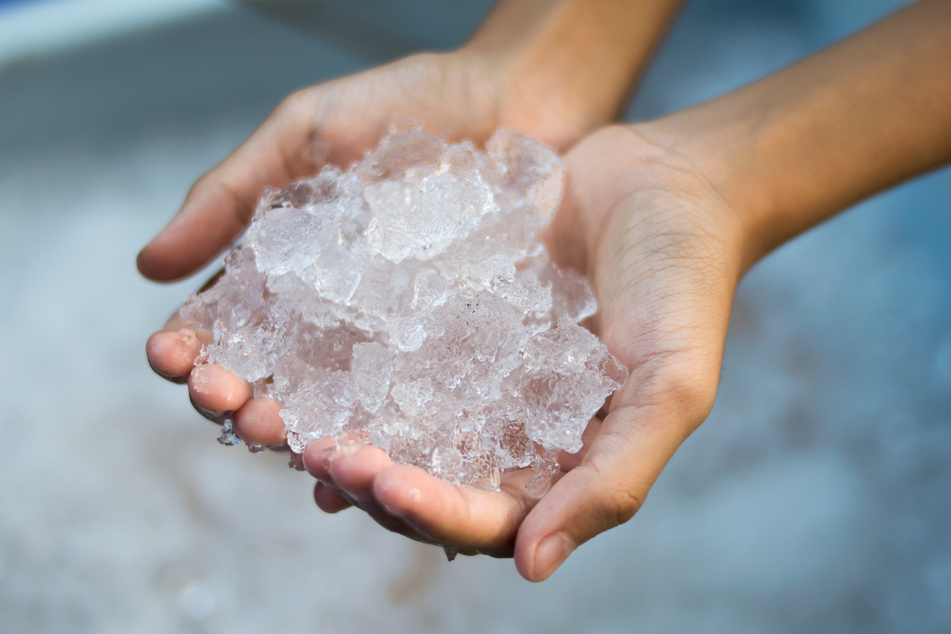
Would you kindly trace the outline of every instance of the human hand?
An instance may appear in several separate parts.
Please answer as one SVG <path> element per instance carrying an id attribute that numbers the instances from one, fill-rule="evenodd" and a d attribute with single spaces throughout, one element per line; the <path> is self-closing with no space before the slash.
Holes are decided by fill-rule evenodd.
<path id="1" fill-rule="evenodd" d="M 265 187 L 279 188 L 296 179 L 316 174 L 325 162 L 345 167 L 374 146 L 390 127 L 419 125 L 433 134 L 446 134 L 450 140 L 484 140 L 499 127 L 511 127 L 554 147 L 565 147 L 585 131 L 580 121 L 569 121 L 556 113 L 547 118 L 537 114 L 551 112 L 516 88 L 509 69 L 501 58 L 464 49 L 452 53 L 415 55 L 384 66 L 301 90 L 288 97 L 243 145 L 194 184 L 177 216 L 140 252 L 137 263 L 141 274 L 156 281 L 170 281 L 191 274 L 231 244 L 243 231 Z"/>
<path id="2" fill-rule="evenodd" d="M 919 2 L 843 44 L 745 89 L 651 124 L 604 129 L 577 146 L 567 157 L 569 182 L 566 198 L 546 236 L 554 257 L 587 273 L 602 307 L 592 328 L 631 371 L 630 379 L 614 394 L 604 421 L 592 420 L 582 453 L 564 460 L 550 490 L 536 501 L 521 486 L 522 472 L 506 474 L 499 494 L 452 486 L 411 467 L 391 464 L 380 451 L 369 448 L 338 450 L 316 443 L 306 449 L 303 464 L 321 481 L 314 494 L 324 510 L 337 510 L 354 501 L 389 528 L 422 540 L 445 544 L 461 551 L 514 556 L 520 572 L 531 581 L 545 579 L 581 542 L 630 518 L 640 507 L 657 476 L 676 449 L 708 413 L 714 399 L 733 290 L 742 273 L 768 251 L 853 202 L 949 160 L 947 93 L 939 79 L 947 74 L 949 2 Z M 907 40 L 911 32 L 919 43 L 915 48 L 888 45 Z"/>
<path id="3" fill-rule="evenodd" d="M 143 276 L 159 281 L 175 280 L 194 272 L 234 240 L 246 225 L 264 188 L 281 187 L 295 179 L 314 175 L 325 161 L 344 167 L 373 147 L 392 125 L 418 124 L 431 134 L 446 134 L 451 141 L 467 139 L 480 143 L 498 128 L 512 128 L 558 150 L 564 150 L 588 132 L 615 118 L 681 0 L 635 3 L 618 0 L 576 0 L 548 1 L 500 0 L 467 44 L 456 51 L 442 54 L 419 54 L 358 74 L 304 89 L 288 97 L 250 139 L 229 157 L 195 183 L 179 213 L 140 253 L 137 264 Z"/>
<path id="4" fill-rule="evenodd" d="M 254 135 L 234 153 L 195 183 L 179 213 L 139 254 L 138 267 L 147 278 L 170 281 L 191 273 L 232 243 L 247 224 L 263 188 L 283 186 L 294 179 L 315 174 L 324 161 L 345 166 L 371 149 L 394 122 L 420 125 L 431 132 L 447 134 L 451 139 L 485 140 L 498 126 L 513 127 L 558 148 L 571 143 L 586 129 L 580 110 L 576 119 L 564 110 L 543 107 L 521 89 L 501 56 L 465 49 L 453 53 L 416 55 L 382 67 L 300 91 L 284 101 Z M 236 429 L 243 439 L 256 444 L 277 445 L 284 443 L 278 404 L 258 398 L 249 402 L 250 388 L 216 364 L 193 369 L 202 344 L 200 337 L 210 334 L 183 329 L 181 320 L 174 316 L 147 344 L 148 360 L 158 374 L 177 382 L 188 380 L 193 405 L 205 416 L 217 421 L 233 413 Z"/>
<path id="5" fill-rule="evenodd" d="M 681 442 L 705 417 L 713 402 L 732 294 L 741 269 L 738 222 L 693 162 L 672 152 L 673 142 L 648 140 L 647 129 L 615 126 L 590 136 L 566 156 L 569 180 L 564 201 L 544 236 L 555 259 L 589 275 L 601 306 L 591 327 L 632 372 L 613 398 L 606 418 L 593 420 L 585 435 L 585 449 L 575 457 L 564 453 L 550 490 L 539 499 L 525 487 L 530 471 L 505 473 L 499 493 L 453 486 L 414 467 L 393 464 L 381 449 L 357 445 L 340 449 L 332 438 L 313 443 L 304 451 L 303 464 L 316 479 L 315 500 L 321 509 L 332 513 L 356 504 L 387 528 L 421 541 L 442 544 L 466 554 L 514 555 L 521 574 L 534 581 L 546 578 L 571 550 L 593 536 L 625 521 L 638 509 L 654 480 Z M 207 333 L 185 330 L 177 317 L 149 340 L 149 358 L 156 370 L 169 377 L 188 377 L 190 395 L 198 410 L 214 420 L 231 413 L 236 433 L 251 444 L 282 445 L 284 427 L 278 402 L 251 398 L 251 387 L 218 365 L 193 366 Z"/>
<path id="6" fill-rule="evenodd" d="M 517 470 L 503 475 L 500 493 L 453 486 L 411 466 L 393 464 L 382 450 L 368 446 L 339 447 L 331 438 L 313 443 L 304 451 L 303 464 L 318 480 L 314 494 L 319 507 L 331 513 L 354 504 L 387 528 L 421 541 L 443 544 L 460 552 L 514 557 L 521 574 L 531 580 L 543 580 L 582 542 L 629 519 L 638 510 L 655 479 L 681 442 L 703 421 L 713 403 L 733 291 L 742 267 L 739 223 L 694 162 L 670 149 L 675 143 L 650 136 L 649 129 L 616 126 L 600 131 L 580 143 L 566 158 L 568 183 L 565 199 L 544 236 L 555 259 L 588 274 L 601 305 L 592 328 L 631 371 L 630 379 L 613 396 L 604 419 L 593 419 L 585 435 L 585 448 L 576 456 L 564 455 L 550 489 L 538 499 L 524 487 L 532 473 Z"/>
<path id="7" fill-rule="evenodd" d="M 615 116 L 679 5 L 679 0 L 634 4 L 615 0 L 567 0 L 555 3 L 500 0 L 467 45 L 455 53 L 417 55 L 371 71 L 301 91 L 289 97 L 244 145 L 194 185 L 177 217 L 139 254 L 138 267 L 145 276 L 160 281 L 178 279 L 196 270 L 234 240 L 248 221 L 263 187 L 281 187 L 295 178 L 314 174 L 324 161 L 345 165 L 373 146 L 390 126 L 411 120 L 433 133 L 444 133 L 452 140 L 467 138 L 480 142 L 498 127 L 510 127 L 561 151 Z M 178 383 L 188 381 L 190 396 L 197 409 L 213 421 L 232 417 L 237 434 L 250 443 L 268 445 L 283 444 L 283 423 L 279 417 L 280 404 L 262 399 L 250 399 L 250 387 L 217 365 L 193 366 L 208 332 L 185 330 L 177 315 L 148 340 L 148 360 L 158 374 Z M 322 499 L 318 488 L 318 501 L 326 508 L 339 508 L 346 503 L 340 495 L 330 493 Z M 511 552 L 506 544 L 498 554 Z"/>

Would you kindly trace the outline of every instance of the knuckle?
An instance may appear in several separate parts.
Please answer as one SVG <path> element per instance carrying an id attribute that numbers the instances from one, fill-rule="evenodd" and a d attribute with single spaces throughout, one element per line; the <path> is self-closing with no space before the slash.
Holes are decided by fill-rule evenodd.
<path id="1" fill-rule="evenodd" d="M 603 497 L 600 505 L 604 523 L 607 527 L 614 527 L 626 523 L 635 515 L 642 505 L 640 497 L 621 486 L 610 489 Z"/>
<path id="2" fill-rule="evenodd" d="M 275 116 L 284 116 L 297 114 L 306 108 L 311 100 L 311 91 L 308 89 L 301 89 L 290 94 L 281 101 L 275 110 Z"/>
<path id="3" fill-rule="evenodd" d="M 703 371 L 677 371 L 665 373 L 661 376 L 655 377 L 654 388 L 654 393 L 668 403 L 674 404 L 681 414 L 677 419 L 690 421 L 694 426 L 699 425 L 709 414 L 713 406 L 717 389 L 717 373 L 711 373 Z"/>
<path id="4" fill-rule="evenodd" d="M 200 177 L 192 184 L 187 193 L 186 199 L 190 199 L 200 197 L 201 193 L 210 187 L 216 181 L 215 170 L 214 168 Z"/>
<path id="5" fill-rule="evenodd" d="M 288 95 L 283 99 L 279 103 L 268 118 L 268 123 L 284 122 L 298 120 L 305 117 L 314 110 L 315 104 L 315 87 L 311 87 L 296 91 Z"/>

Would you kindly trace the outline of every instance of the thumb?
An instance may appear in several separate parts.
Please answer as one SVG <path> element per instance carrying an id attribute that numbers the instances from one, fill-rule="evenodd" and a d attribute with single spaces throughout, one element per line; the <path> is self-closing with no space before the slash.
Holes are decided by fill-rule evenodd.
<path id="1" fill-rule="evenodd" d="M 678 447 L 705 417 L 710 408 L 694 396 L 685 395 L 681 398 L 665 399 L 665 403 L 647 406 L 631 405 L 618 407 L 606 417 L 599 432 L 579 465 L 564 475 L 538 503 L 520 526 L 515 543 L 515 564 L 521 575 L 531 581 L 542 581 L 552 574 L 579 545 L 599 534 L 626 522 L 641 508 L 653 483 Z"/>
<path id="2" fill-rule="evenodd" d="M 317 169 L 315 99 L 320 96 L 314 91 L 302 91 L 288 97 L 244 144 L 194 184 L 181 209 L 169 223 L 138 255 L 137 266 L 145 277 L 159 281 L 175 280 L 192 273 L 212 259 L 233 241 L 245 227 L 255 209 L 262 190 L 268 187 L 281 187 L 294 179 L 313 174 Z"/>

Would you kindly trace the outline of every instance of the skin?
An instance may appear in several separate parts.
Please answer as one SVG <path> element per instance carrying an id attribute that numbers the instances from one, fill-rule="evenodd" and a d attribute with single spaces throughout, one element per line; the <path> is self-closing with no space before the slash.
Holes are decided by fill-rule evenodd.
<path id="1" fill-rule="evenodd" d="M 347 165 L 373 146 L 391 126 L 418 125 L 452 139 L 484 140 L 498 127 L 512 127 L 557 149 L 566 149 L 587 133 L 615 117 L 679 5 L 681 0 L 504 0 L 498 3 L 466 46 L 449 54 L 419 54 L 360 74 L 305 89 L 288 97 L 239 149 L 194 184 L 177 216 L 140 252 L 136 265 L 144 276 L 157 281 L 171 281 L 193 273 L 233 242 L 248 223 L 261 191 L 314 173 L 325 163 Z M 188 384 L 190 400 L 200 414 L 218 423 L 231 416 L 235 431 L 245 442 L 275 447 L 285 444 L 279 402 L 250 398 L 249 386 L 219 366 L 194 366 L 202 345 L 210 340 L 211 333 L 186 329 L 177 314 L 147 341 L 147 354 L 151 367 L 167 380 Z M 308 450 L 312 473 L 326 481 L 315 487 L 315 500 L 321 509 L 334 513 L 356 503 L 387 527 L 425 542 L 442 542 L 399 522 L 390 521 L 365 487 L 363 459 L 380 468 L 380 452 L 368 449 L 335 467 L 334 474 L 320 457 L 327 443 L 318 442 Z M 510 557 L 514 532 L 509 526 L 505 545 L 487 544 L 483 551 Z M 504 486 L 518 498 L 524 476 L 508 475 Z M 527 501 L 496 521 L 507 526 L 529 507 Z M 474 554 L 480 550 L 461 541 L 460 552 Z M 357 465 L 354 475 L 347 470 L 348 462 Z"/>
<path id="2" fill-rule="evenodd" d="M 171 281 L 190 275 L 229 246 L 245 227 L 264 188 L 282 186 L 293 180 L 315 174 L 324 163 L 347 166 L 373 147 L 389 129 L 421 125 L 430 133 L 482 142 L 499 127 L 511 127 L 554 148 L 565 151 L 584 135 L 614 118 L 679 5 L 680 0 L 505 0 L 497 5 L 467 45 L 449 54 L 423 53 L 351 76 L 304 89 L 289 96 L 242 146 L 196 182 L 173 220 L 140 252 L 136 263 L 143 276 L 156 281 Z"/>
<path id="3" fill-rule="evenodd" d="M 346 166 L 372 148 L 389 128 L 418 125 L 454 140 L 471 139 L 479 143 L 500 127 L 512 127 L 557 149 L 567 149 L 589 131 L 613 119 L 679 5 L 681 0 L 503 0 L 497 4 L 466 46 L 449 54 L 420 54 L 349 77 L 307 88 L 289 96 L 244 144 L 195 183 L 174 219 L 138 254 L 137 267 L 144 276 L 155 281 L 173 281 L 194 273 L 234 242 L 247 225 L 262 190 L 316 173 L 325 162 Z M 201 414 L 218 423 L 232 414 L 236 431 L 245 441 L 269 446 L 283 444 L 283 424 L 278 416 L 279 406 L 255 400 L 246 405 L 247 386 L 238 386 L 236 377 L 218 367 L 193 368 L 202 344 L 210 341 L 211 333 L 186 330 L 176 314 L 147 343 L 148 362 L 157 373 L 172 382 L 188 383 L 191 402 Z"/>
<path id="4" fill-rule="evenodd" d="M 951 1 L 935 0 L 915 4 L 877 26 L 772 77 L 698 107 L 649 123 L 604 128 L 586 137 L 566 154 L 568 184 L 562 204 L 544 237 L 554 258 L 588 274 L 601 307 L 592 328 L 631 371 L 630 379 L 613 396 L 604 419 L 591 421 L 581 455 L 565 457 L 550 489 L 538 499 L 524 492 L 525 472 L 506 473 L 500 493 L 451 486 L 413 467 L 392 464 L 379 449 L 319 441 L 306 448 L 302 463 L 318 481 L 314 501 L 328 513 L 356 504 L 385 527 L 418 540 L 452 546 L 462 552 L 514 557 L 519 573 L 533 582 L 547 578 L 581 543 L 631 518 L 643 504 L 652 485 L 677 448 L 706 417 L 714 401 L 733 293 L 743 274 L 773 248 L 856 201 L 951 160 Z M 192 400 L 204 410 L 236 409 L 236 423 L 244 407 L 262 408 L 257 415 L 246 414 L 239 433 L 272 441 L 280 440 L 276 411 L 242 398 L 241 382 L 219 368 L 210 378 L 191 370 L 188 379 Z M 201 342 L 172 324 L 149 340 L 149 361 L 162 375 L 179 377 L 189 353 L 197 354 Z"/>

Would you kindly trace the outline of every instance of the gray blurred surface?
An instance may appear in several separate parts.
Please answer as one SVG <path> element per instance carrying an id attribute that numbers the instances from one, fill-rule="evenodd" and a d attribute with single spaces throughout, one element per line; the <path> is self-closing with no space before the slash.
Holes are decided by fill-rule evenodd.
<path id="1" fill-rule="evenodd" d="M 717 404 L 710 418 L 677 454 L 636 519 L 582 547 L 552 579 L 538 586 L 520 581 L 510 561 L 461 558 L 449 565 L 440 551 L 387 534 L 355 511 L 324 517 L 309 501 L 310 479 L 283 467 L 283 457 L 218 446 L 215 428 L 190 410 L 184 390 L 151 376 L 143 355 L 144 340 L 199 282 L 158 287 L 136 277 L 134 254 L 176 209 L 192 181 L 244 139 L 282 96 L 295 88 L 364 67 L 389 53 L 360 34 L 391 30 L 391 49 L 447 47 L 470 30 L 479 13 L 427 12 L 423 1 L 393 13 L 393 4 L 335 2 L 322 5 L 354 39 L 319 35 L 328 25 L 291 29 L 277 9 L 234 9 L 0 69 L 0 425 L 7 450 L 0 464 L 0 631 L 7 632 L 736 632 L 948 632 L 951 624 L 951 176 L 947 169 L 863 204 L 774 253 L 748 276 L 738 293 Z M 696 0 L 683 15 L 628 115 L 654 116 L 715 95 L 769 72 L 870 22 L 897 2 Z"/>

